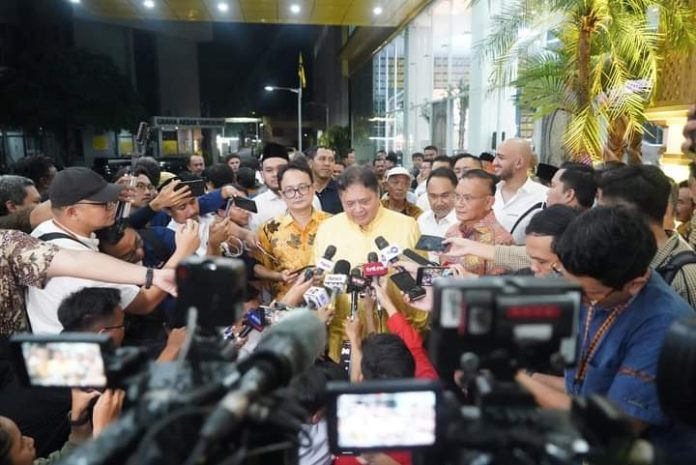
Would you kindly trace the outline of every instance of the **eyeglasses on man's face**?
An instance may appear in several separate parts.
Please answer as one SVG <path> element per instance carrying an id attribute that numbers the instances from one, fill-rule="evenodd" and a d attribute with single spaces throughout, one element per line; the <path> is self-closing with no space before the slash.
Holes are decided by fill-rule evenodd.
<path id="1" fill-rule="evenodd" d="M 281 191 L 286 198 L 291 199 L 295 197 L 298 193 L 303 196 L 307 194 L 311 187 L 309 184 L 302 184 L 296 187 L 287 187 Z"/>
<path id="2" fill-rule="evenodd" d="M 106 209 L 107 210 L 111 210 L 115 209 L 117 205 L 117 201 L 111 201 L 107 202 L 78 202 L 75 204 L 81 205 L 85 205 L 98 206 Z"/>

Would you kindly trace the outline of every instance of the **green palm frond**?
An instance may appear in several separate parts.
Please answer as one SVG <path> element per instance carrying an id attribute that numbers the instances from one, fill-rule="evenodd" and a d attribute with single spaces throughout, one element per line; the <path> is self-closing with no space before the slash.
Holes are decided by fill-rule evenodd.
<path id="1" fill-rule="evenodd" d="M 563 143 L 567 150 L 578 159 L 588 157 L 595 161 L 601 160 L 601 151 L 602 147 L 600 127 L 600 121 L 592 107 L 588 106 L 573 115 L 565 131 L 563 138 Z"/>

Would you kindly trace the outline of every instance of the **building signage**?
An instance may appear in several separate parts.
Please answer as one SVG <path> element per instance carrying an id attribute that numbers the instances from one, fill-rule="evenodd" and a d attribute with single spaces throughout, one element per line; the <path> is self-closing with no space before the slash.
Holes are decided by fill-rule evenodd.
<path id="1" fill-rule="evenodd" d="M 171 117 L 155 116 L 153 119 L 153 127 L 158 128 L 164 128 L 162 127 L 171 128 L 175 127 L 184 128 L 222 128 L 225 124 L 225 118 L 208 118 L 186 117 Z"/>

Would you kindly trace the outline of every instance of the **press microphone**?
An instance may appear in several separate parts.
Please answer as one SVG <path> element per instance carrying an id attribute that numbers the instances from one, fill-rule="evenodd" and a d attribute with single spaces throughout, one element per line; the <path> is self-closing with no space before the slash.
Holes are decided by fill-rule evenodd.
<path id="1" fill-rule="evenodd" d="M 303 297 L 309 308 L 315 310 L 323 307 L 329 303 L 331 299 L 327 291 L 324 287 L 312 286 L 304 293 Z"/>
<path id="2" fill-rule="evenodd" d="M 348 278 L 348 283 L 347 287 L 348 291 L 353 292 L 358 292 L 363 290 L 369 286 L 369 280 L 364 277 L 362 272 L 359 267 L 355 267 L 350 271 L 350 275 Z"/>
<path id="3" fill-rule="evenodd" d="M 258 308 L 248 312 L 245 316 L 242 329 L 238 335 L 238 337 L 242 338 L 247 336 L 251 331 L 255 330 L 262 333 L 266 324 L 265 314 L 265 310 L 262 308 Z"/>
<path id="4" fill-rule="evenodd" d="M 396 245 L 390 245 L 383 236 L 378 236 L 374 241 L 380 251 L 379 254 L 380 261 L 386 266 L 391 263 L 395 263 L 398 259 L 401 254 L 401 249 Z"/>
<path id="5" fill-rule="evenodd" d="M 325 272 L 330 272 L 334 268 L 334 264 L 332 260 L 335 255 L 337 250 L 335 246 L 329 245 L 326 249 L 323 256 L 316 265 L 316 269 L 315 273 L 318 277 Z"/>
<path id="6" fill-rule="evenodd" d="M 348 276 L 350 272 L 351 266 L 349 262 L 345 260 L 338 260 L 331 274 L 327 274 L 324 279 L 323 283 L 326 288 L 332 291 L 332 295 L 336 293 L 345 292 L 348 282 Z"/>
<path id="7" fill-rule="evenodd" d="M 326 343 L 326 328 L 319 318 L 309 310 L 294 310 L 265 332 L 256 349 L 249 358 L 239 364 L 239 370 L 243 374 L 235 390 L 231 391 L 221 400 L 200 431 L 201 443 L 195 448 L 199 453 L 204 450 L 211 441 L 224 439 L 236 429 L 244 418 L 249 407 L 257 398 L 289 383 L 291 379 L 305 371 L 324 350 Z"/>
<path id="8" fill-rule="evenodd" d="M 368 262 L 363 265 L 363 274 L 365 278 L 371 278 L 384 276 L 388 274 L 388 268 L 380 262 L 377 253 L 371 251 L 368 255 Z"/>

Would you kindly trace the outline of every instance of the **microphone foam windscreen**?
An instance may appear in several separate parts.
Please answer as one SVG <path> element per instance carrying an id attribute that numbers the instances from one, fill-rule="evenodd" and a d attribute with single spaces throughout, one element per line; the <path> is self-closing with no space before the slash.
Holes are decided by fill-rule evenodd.
<path id="1" fill-rule="evenodd" d="M 349 274 L 351 269 L 351 265 L 348 261 L 344 260 L 338 260 L 335 265 L 334 268 L 334 274 L 340 274 L 347 275 Z"/>
<path id="2" fill-rule="evenodd" d="M 332 259 L 335 255 L 337 250 L 335 246 L 331 245 L 329 245 L 326 249 L 323 258 L 325 258 L 328 260 L 332 260 Z"/>

